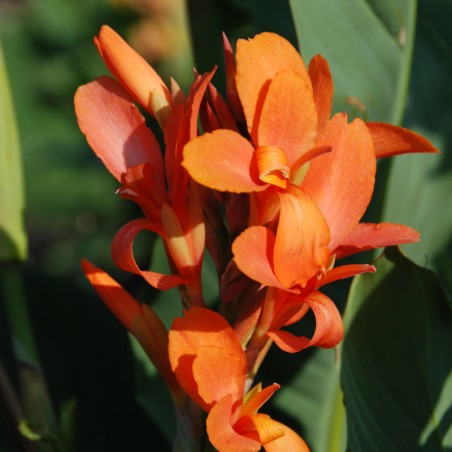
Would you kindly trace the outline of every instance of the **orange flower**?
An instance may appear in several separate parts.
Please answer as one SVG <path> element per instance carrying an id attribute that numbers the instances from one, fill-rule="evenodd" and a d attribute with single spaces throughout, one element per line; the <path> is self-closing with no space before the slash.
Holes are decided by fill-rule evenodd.
<path id="1" fill-rule="evenodd" d="M 288 450 L 293 451 L 305 451 L 309 450 L 303 440 L 289 428 L 265 415 L 258 413 L 260 408 L 279 387 L 276 383 L 264 389 L 259 385 L 244 396 L 247 373 L 247 361 L 240 343 L 232 329 L 223 317 L 213 311 L 203 308 L 193 307 L 184 312 L 184 317 L 175 319 L 169 333 L 169 355 L 171 366 L 180 385 L 197 405 L 208 413 L 206 424 L 210 442 L 221 452 L 250 451 L 259 451 L 262 445 L 266 451 Z"/>
<path id="2" fill-rule="evenodd" d="M 146 217 L 135 220 L 125 225 L 117 234 L 112 245 L 112 253 L 116 264 L 122 269 L 143 276 L 150 285 L 160 289 L 166 289 L 183 284 L 186 288 L 183 301 L 186 305 L 203 303 L 200 278 L 205 238 L 204 222 L 198 187 L 181 165 L 183 145 L 197 135 L 197 121 L 201 100 L 210 82 L 213 72 L 198 77 L 192 86 L 187 100 L 174 81 L 171 92 L 154 70 L 109 27 L 103 26 L 95 42 L 102 57 L 117 81 L 107 77 L 102 77 L 79 88 L 75 96 L 75 108 L 79 126 L 93 150 L 112 174 L 122 185 L 118 192 L 124 198 L 133 200 L 139 204 Z M 141 230 L 150 230 L 157 233 L 165 240 L 167 253 L 174 275 L 167 275 L 139 269 L 133 256 L 132 245 L 135 237 Z M 135 100 L 156 117 L 163 130 L 166 148 L 164 158 L 157 141 L 150 129 L 146 128 L 145 119 L 135 105 Z"/>

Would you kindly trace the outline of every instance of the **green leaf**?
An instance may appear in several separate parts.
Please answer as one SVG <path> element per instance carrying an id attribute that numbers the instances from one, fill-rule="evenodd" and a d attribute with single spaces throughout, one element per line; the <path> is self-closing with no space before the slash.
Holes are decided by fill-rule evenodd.
<path id="1" fill-rule="evenodd" d="M 348 446 L 353 451 L 445 450 L 452 445 L 452 330 L 452 316 L 444 293 L 433 271 L 419 267 L 402 255 L 398 248 L 388 248 L 376 264 L 377 274 L 360 275 L 353 282 L 344 319 L 346 332 L 342 347 L 341 380 L 347 410 Z"/>
<path id="2" fill-rule="evenodd" d="M 27 250 L 27 241 L 24 229 L 23 218 L 25 204 L 23 190 L 22 166 L 19 141 L 12 102 L 1 45 L 0 48 L 0 213 L 0 261 L 18 260 L 25 259 Z"/>
<path id="3" fill-rule="evenodd" d="M 324 0 L 308 1 L 290 0 L 299 42 L 299 47 L 306 63 L 317 53 L 323 54 L 329 63 L 335 85 L 334 111 L 347 111 L 352 116 L 360 116 L 368 120 L 400 123 L 404 111 L 415 24 L 416 0 Z"/>

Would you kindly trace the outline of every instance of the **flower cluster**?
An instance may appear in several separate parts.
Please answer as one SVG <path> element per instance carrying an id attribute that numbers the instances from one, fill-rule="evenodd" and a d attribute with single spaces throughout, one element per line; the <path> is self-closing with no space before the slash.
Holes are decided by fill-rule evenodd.
<path id="1" fill-rule="evenodd" d="M 408 226 L 389 223 L 373 224 L 360 222 L 370 201 L 374 188 L 377 159 L 407 152 L 438 152 L 427 140 L 406 129 L 382 123 L 364 123 L 360 118 L 349 122 L 345 113 L 332 114 L 333 83 L 327 62 L 318 54 L 307 68 L 298 52 L 287 40 L 273 33 L 262 33 L 249 40 L 238 40 L 235 59 L 228 41 L 224 38 L 227 87 L 225 100 L 211 82 L 215 71 L 201 75 L 197 74 L 187 96 L 172 79 L 168 88 L 155 71 L 111 29 L 104 25 L 94 43 L 115 80 L 105 76 L 77 89 L 75 107 L 79 125 L 95 153 L 120 184 L 119 195 L 137 202 L 144 215 L 123 226 L 112 241 L 112 258 L 120 269 L 142 276 L 151 286 L 162 290 L 179 287 L 184 317 L 176 318 L 169 332 L 149 305 L 138 302 L 102 270 L 85 260 L 82 265 L 87 278 L 114 315 L 136 337 L 168 386 L 179 417 L 186 424 L 192 424 L 191 439 L 186 428 L 178 441 L 196 448 L 204 441 L 195 422 L 202 422 L 202 416 L 192 416 L 196 410 L 206 412 L 205 430 L 212 445 L 220 451 L 246 451 L 309 450 L 303 440 L 288 427 L 257 411 L 280 386 L 253 386 L 254 378 L 272 342 L 290 354 L 312 346 L 327 348 L 336 346 L 344 336 L 341 316 L 333 301 L 319 290 L 333 281 L 376 270 L 372 265 L 360 264 L 335 265 L 339 259 L 368 249 L 417 241 L 420 235 Z M 137 233 L 150 229 L 162 238 L 172 274 L 140 269 L 134 258 L 132 245 Z M 220 298 L 218 312 L 205 307 L 201 277 L 203 258 L 207 249 L 218 271 Z M 296 336 L 284 328 L 302 320 L 310 309 L 317 323 L 312 337 Z M 145 122 L 145 117 L 136 105 L 155 118 L 162 132 L 165 152 Z M 199 118 L 204 132 L 198 133 Z"/>

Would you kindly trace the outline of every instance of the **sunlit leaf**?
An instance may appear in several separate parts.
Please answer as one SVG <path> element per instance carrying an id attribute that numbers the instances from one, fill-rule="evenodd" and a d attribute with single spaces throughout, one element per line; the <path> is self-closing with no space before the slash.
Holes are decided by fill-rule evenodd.
<path id="1" fill-rule="evenodd" d="M 301 52 L 304 59 L 308 61 L 316 54 L 321 53 L 329 63 L 335 86 L 334 111 L 348 111 L 351 116 L 359 116 L 365 119 L 397 123 L 401 121 L 404 108 L 412 49 L 415 19 L 416 0 L 339 0 L 335 1 L 325 0 L 308 1 L 290 0 Z"/>
<path id="2" fill-rule="evenodd" d="M 12 102 L 2 50 L 0 46 L 0 261 L 23 259 L 26 257 L 27 243 L 23 222 L 24 209 L 25 203 L 23 189 L 22 165 L 19 141 Z"/>

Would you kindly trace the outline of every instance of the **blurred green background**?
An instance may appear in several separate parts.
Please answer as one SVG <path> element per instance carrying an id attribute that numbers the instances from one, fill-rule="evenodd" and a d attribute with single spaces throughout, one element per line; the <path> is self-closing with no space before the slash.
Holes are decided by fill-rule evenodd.
<path id="1" fill-rule="evenodd" d="M 79 451 L 164 451 L 170 449 L 171 426 L 165 433 L 145 405 L 154 403 L 157 413 L 167 401 L 164 397 L 140 403 L 135 391 L 143 376 L 131 350 L 127 335 L 96 297 L 81 273 L 80 260 L 84 256 L 109 272 L 132 292 L 150 301 L 157 295 L 137 279 L 123 274 L 113 267 L 110 256 L 110 242 L 117 230 L 127 221 L 140 215 L 137 207 L 115 195 L 117 184 L 90 150 L 78 128 L 73 109 L 73 97 L 77 87 L 107 72 L 93 45 L 93 38 L 102 24 L 109 24 L 149 59 L 167 81 L 171 74 L 185 88 L 190 85 L 194 63 L 202 72 L 219 63 L 221 69 L 214 82 L 222 91 L 223 87 L 220 31 L 225 31 L 232 41 L 265 30 L 277 31 L 297 45 L 297 27 L 304 27 L 291 18 L 291 8 L 296 11 L 298 2 L 259 0 L 189 0 L 184 16 L 183 1 L 120 0 L 0 0 L 0 36 L 13 99 L 22 152 L 26 202 L 25 223 L 29 242 L 28 257 L 22 272 L 27 302 L 53 404 L 57 412 L 63 402 L 75 396 L 77 400 L 76 444 Z M 447 291 L 452 292 L 451 226 L 452 222 L 452 30 L 450 23 L 452 4 L 449 0 L 421 0 L 418 5 L 418 17 L 406 114 L 402 123 L 426 135 L 443 151 L 442 157 L 420 156 L 400 157 L 390 169 L 385 167 L 379 193 L 380 202 L 385 188 L 389 194 L 382 210 L 373 214 L 387 221 L 404 222 L 419 229 L 425 238 L 422 244 L 405 249 L 417 263 L 436 268 Z M 299 371 L 311 351 L 307 351 L 300 360 L 274 352 L 264 368 L 269 380 L 284 383 Z M 15 384 L 17 375 L 5 305 L 0 303 L 0 357 Z M 19 450 L 5 416 L 0 411 L 0 452 Z M 143 238 L 136 247 L 137 259 L 145 266 L 150 260 L 152 239 Z M 272 412 L 303 433 L 298 419 L 275 405 Z M 311 31 L 306 30 L 306 54 L 321 52 Z M 348 285 L 336 289 L 343 303 Z M 354 40 L 365 39 L 356 30 L 349 30 Z M 389 120 L 371 114 L 370 120 Z M 157 381 L 155 393 L 162 392 Z"/>

